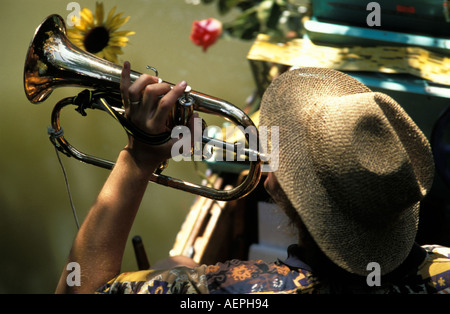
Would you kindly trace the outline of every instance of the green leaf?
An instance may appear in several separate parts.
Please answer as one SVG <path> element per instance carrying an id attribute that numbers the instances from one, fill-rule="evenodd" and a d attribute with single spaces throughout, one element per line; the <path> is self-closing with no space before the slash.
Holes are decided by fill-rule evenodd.
<path id="1" fill-rule="evenodd" d="M 218 9 L 221 15 L 222 14 L 226 14 L 237 5 L 240 1 L 241 0 L 219 0 L 218 5 Z"/>
<path id="2" fill-rule="evenodd" d="M 281 14 L 282 16 L 282 11 L 279 5 L 275 3 L 272 7 L 270 13 L 270 14 L 266 22 L 266 27 L 269 29 L 278 29 L 278 25 L 280 20 Z"/>
<path id="3" fill-rule="evenodd" d="M 232 22 L 224 25 L 224 30 L 229 33 L 232 37 L 241 38 L 239 39 L 249 40 L 254 39 L 259 32 L 261 26 L 257 17 L 254 9 L 249 9 L 239 16 Z"/>
<path id="4" fill-rule="evenodd" d="M 262 26 L 262 32 L 266 32 L 270 30 L 277 30 L 280 17 L 281 17 L 282 11 L 279 5 L 275 1 L 271 0 L 265 0 L 258 6 L 257 11 L 257 16 Z"/>
<path id="5" fill-rule="evenodd" d="M 203 4 L 207 4 L 216 3 L 220 15 L 224 15 L 229 13 L 233 10 L 240 10 L 242 13 L 229 22 L 223 25 L 225 34 L 233 37 L 247 40 L 256 38 L 258 33 L 265 33 L 272 36 L 276 36 L 281 38 L 286 35 L 286 32 L 292 29 L 298 32 L 301 28 L 300 17 L 297 8 L 304 0 L 201 0 Z M 280 23 L 285 10 L 291 13 L 287 18 L 284 23 Z"/>
<path id="6" fill-rule="evenodd" d="M 257 16 L 259 20 L 262 24 L 265 24 L 265 21 L 269 18 L 272 8 L 273 4 L 274 4 L 272 0 L 263 0 L 257 7 Z"/>
<path id="7" fill-rule="evenodd" d="M 258 6 L 258 5 L 262 0 L 241 0 L 237 5 L 237 7 L 244 11 L 251 8 Z"/>

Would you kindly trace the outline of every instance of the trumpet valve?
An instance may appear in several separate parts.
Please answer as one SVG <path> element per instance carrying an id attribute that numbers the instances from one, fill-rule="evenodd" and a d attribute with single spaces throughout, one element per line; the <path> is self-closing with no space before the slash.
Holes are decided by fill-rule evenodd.
<path id="1" fill-rule="evenodd" d="M 187 86 L 185 90 L 184 95 L 179 98 L 175 107 L 174 118 L 174 124 L 177 125 L 181 125 L 188 126 L 189 122 L 194 110 L 194 106 L 195 102 L 194 98 L 190 95 L 191 90 L 191 86 Z"/>

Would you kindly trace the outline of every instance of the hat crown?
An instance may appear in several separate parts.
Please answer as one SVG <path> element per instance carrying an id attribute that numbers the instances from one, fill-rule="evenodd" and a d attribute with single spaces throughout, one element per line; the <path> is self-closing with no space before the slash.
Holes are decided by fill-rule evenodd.
<path id="1" fill-rule="evenodd" d="M 309 109 L 309 114 L 313 115 L 314 124 L 310 125 L 308 133 L 310 152 L 316 175 L 336 206 L 336 210 L 341 210 L 351 215 L 356 219 L 371 221 L 392 221 L 391 218 L 418 201 L 423 197 L 421 188 L 417 183 L 417 178 L 406 151 L 395 131 L 379 106 L 378 102 L 386 101 L 386 97 L 378 93 L 362 93 L 335 97 L 329 97 L 316 107 L 313 114 Z"/>

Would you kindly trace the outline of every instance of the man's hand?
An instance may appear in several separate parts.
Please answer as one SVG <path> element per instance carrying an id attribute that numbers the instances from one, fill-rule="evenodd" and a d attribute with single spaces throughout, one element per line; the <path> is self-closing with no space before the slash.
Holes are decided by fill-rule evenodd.
<path id="1" fill-rule="evenodd" d="M 160 134 L 166 132 L 171 132 L 170 121 L 172 111 L 177 101 L 184 93 L 187 84 L 184 80 L 172 88 L 168 83 L 159 83 L 157 77 L 152 76 L 145 74 L 141 75 L 132 85 L 130 82 L 130 64 L 126 61 L 123 68 L 120 87 L 126 116 L 132 123 L 142 130 L 150 134 Z M 167 143 L 160 145 L 150 145 L 143 143 L 133 137 L 129 137 L 129 142 L 126 148 L 135 159 L 137 164 L 144 169 L 153 172 L 155 165 L 158 165 L 171 157 L 171 148 L 177 139 L 171 139 Z"/>

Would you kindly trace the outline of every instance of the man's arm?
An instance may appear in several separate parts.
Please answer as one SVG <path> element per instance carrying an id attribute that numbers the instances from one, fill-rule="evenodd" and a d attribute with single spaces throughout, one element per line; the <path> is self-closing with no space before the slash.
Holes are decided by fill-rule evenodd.
<path id="1" fill-rule="evenodd" d="M 57 290 L 58 293 L 91 293 L 119 273 L 123 254 L 130 229 L 132 225 L 147 185 L 148 179 L 138 168 L 127 150 L 122 150 L 115 166 L 84 221 L 73 243 L 67 262 L 76 262 L 80 265 L 81 275 L 81 285 L 69 287 L 65 282 L 69 271 L 63 270 Z"/>
<path id="2" fill-rule="evenodd" d="M 75 239 L 66 263 L 75 262 L 80 265 L 81 275 L 81 286 L 67 286 L 66 279 L 70 271 L 64 269 L 56 290 L 57 293 L 92 293 L 108 281 L 120 273 L 122 259 L 128 236 L 149 181 L 149 177 L 160 163 L 170 157 L 170 152 L 174 139 L 165 144 L 157 146 L 152 146 L 141 143 L 130 137 L 129 142 L 125 149 L 120 152 L 115 165 L 83 223 Z M 149 76 L 142 76 L 133 85 L 129 86 L 129 64 L 125 63 L 121 78 L 125 82 L 121 89 L 127 118 L 131 119 L 136 125 L 148 133 L 157 134 L 167 131 L 167 121 L 170 112 L 176 101 L 183 93 L 186 86 L 185 82 L 179 83 L 172 90 L 169 85 L 156 83 L 156 79 Z M 130 101 L 142 99 L 141 103 L 133 106 Z"/>

